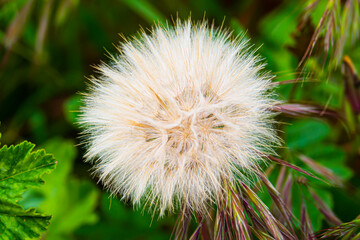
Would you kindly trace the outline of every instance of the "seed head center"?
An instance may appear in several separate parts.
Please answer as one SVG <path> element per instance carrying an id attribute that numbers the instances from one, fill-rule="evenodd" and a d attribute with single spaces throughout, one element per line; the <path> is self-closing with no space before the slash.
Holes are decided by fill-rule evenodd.
<path id="1" fill-rule="evenodd" d="M 208 141 L 209 135 L 213 132 L 215 132 L 218 125 L 218 120 L 213 113 L 207 113 L 201 112 L 203 113 L 194 113 L 189 116 L 183 117 L 177 126 L 167 129 L 166 133 L 167 135 L 167 145 L 177 152 L 181 154 L 194 151 L 204 146 L 205 141 Z"/>

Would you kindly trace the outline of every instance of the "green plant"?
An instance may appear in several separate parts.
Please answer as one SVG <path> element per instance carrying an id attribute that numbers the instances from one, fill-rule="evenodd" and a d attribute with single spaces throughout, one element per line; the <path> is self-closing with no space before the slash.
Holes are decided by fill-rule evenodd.
<path id="1" fill-rule="evenodd" d="M 26 191 L 31 187 L 38 187 L 43 184 L 42 175 L 45 173 L 49 173 L 54 170 L 56 164 L 55 160 L 51 154 L 47 154 L 44 150 L 33 151 L 35 145 L 25 141 L 15 146 L 3 146 L 0 150 L 0 239 L 16 239 L 39 238 L 41 233 L 47 229 L 51 216 L 45 215 L 37 212 L 35 208 L 24 209 L 18 202 Z"/>

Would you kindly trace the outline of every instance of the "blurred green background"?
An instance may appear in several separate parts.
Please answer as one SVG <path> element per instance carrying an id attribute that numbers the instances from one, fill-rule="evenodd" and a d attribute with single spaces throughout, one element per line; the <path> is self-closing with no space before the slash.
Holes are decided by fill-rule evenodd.
<path id="1" fill-rule="evenodd" d="M 246 36 L 251 38 L 255 48 L 262 46 L 257 52 L 264 57 L 269 65 L 265 67 L 276 75 L 278 80 L 287 80 L 299 77 L 297 66 L 304 53 L 327 2 L 319 4 L 318 10 L 313 12 L 305 30 L 300 32 L 296 30 L 306 1 L 267 0 L 245 1 L 227 0 L 85 0 L 0 0 L 0 113 L 2 144 L 13 144 L 28 140 L 54 154 L 58 163 L 56 170 L 45 177 L 46 184 L 42 187 L 27 192 L 21 204 L 26 208 L 32 206 L 47 214 L 54 215 L 44 239 L 168 239 L 177 216 L 170 216 L 159 220 L 141 209 L 135 210 L 128 204 L 111 197 L 91 173 L 91 166 L 83 162 L 84 149 L 79 144 L 79 129 L 75 121 L 80 104 L 81 92 L 86 91 L 86 78 L 95 72 L 91 66 L 107 60 L 106 51 L 116 53 L 114 45 L 122 41 L 119 32 L 127 37 L 136 34 L 140 27 L 149 28 L 156 21 L 163 22 L 178 18 L 186 19 L 191 15 L 193 20 L 210 19 L 218 27 L 224 22 L 224 26 L 234 31 L 234 35 L 246 32 Z M 288 123 L 280 126 L 286 148 L 279 150 L 283 158 L 307 168 L 293 153 L 302 153 L 312 158 L 335 173 L 344 186 L 336 188 L 318 181 L 314 183 L 314 189 L 344 222 L 355 218 L 360 211 L 360 179 L 358 117 L 351 115 L 349 104 L 344 102 L 344 89 L 339 70 L 329 77 L 315 60 L 310 59 L 311 68 L 316 73 L 310 77 L 318 81 L 281 85 L 277 90 L 278 97 L 285 101 L 309 101 L 348 113 L 345 123 L 314 119 L 294 119 L 279 117 L 281 121 Z M 343 50 L 350 56 L 356 68 L 360 69 L 360 44 L 351 44 Z M 319 212 L 314 210 L 311 217 L 316 231 L 327 226 Z M 294 206 L 299 199 L 297 191 L 293 191 Z M 299 208 L 294 207 L 294 212 L 299 212 Z M 309 203 L 309 209 L 316 208 Z"/>

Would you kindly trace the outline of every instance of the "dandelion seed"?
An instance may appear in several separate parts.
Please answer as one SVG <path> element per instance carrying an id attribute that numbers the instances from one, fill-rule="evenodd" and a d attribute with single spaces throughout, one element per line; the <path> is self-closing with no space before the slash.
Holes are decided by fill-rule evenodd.
<path id="1" fill-rule="evenodd" d="M 140 37 L 119 45 L 120 54 L 112 59 L 111 63 L 99 65 L 100 76 L 92 79 L 89 93 L 85 97 L 81 120 L 85 129 L 84 133 L 88 150 L 86 156 L 87 160 L 95 163 L 95 172 L 99 175 L 100 179 L 112 192 L 132 201 L 134 205 L 143 204 L 148 205 L 159 210 L 160 214 L 180 208 L 194 210 L 200 213 L 206 212 L 210 204 L 222 197 L 224 184 L 236 185 L 237 178 L 247 184 L 258 169 L 262 159 L 258 152 L 272 153 L 271 147 L 277 140 L 271 124 L 273 115 L 271 109 L 275 103 L 271 96 L 271 87 L 269 74 L 263 72 L 263 65 L 245 41 L 240 38 L 232 38 L 230 32 L 215 28 L 204 23 L 194 25 L 190 20 L 185 22 L 178 21 L 174 27 L 164 26 L 156 26 L 149 34 L 142 32 Z"/>

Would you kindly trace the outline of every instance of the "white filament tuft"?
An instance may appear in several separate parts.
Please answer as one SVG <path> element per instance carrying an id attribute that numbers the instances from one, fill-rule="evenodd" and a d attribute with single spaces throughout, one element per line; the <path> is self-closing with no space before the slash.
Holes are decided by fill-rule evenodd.
<path id="1" fill-rule="evenodd" d="M 81 121 L 84 127 L 85 142 L 88 148 L 86 158 L 95 164 L 95 171 L 103 182 L 112 192 L 132 201 L 135 205 L 143 203 L 159 209 L 161 214 L 179 207 L 191 209 L 201 213 L 207 210 L 210 203 L 220 198 L 223 190 L 224 183 L 236 184 L 237 178 L 247 183 L 250 176 L 257 171 L 262 160 L 259 152 L 271 152 L 271 146 L 278 142 L 272 126 L 273 116 L 271 109 L 275 103 L 271 95 L 271 81 L 269 75 L 263 72 L 263 65 L 249 48 L 247 43 L 239 38 L 231 39 L 231 33 L 208 26 L 206 23 L 194 24 L 189 21 L 183 22 L 178 21 L 174 27 L 155 26 L 151 34 L 141 33 L 141 37 L 121 44 L 119 48 L 120 54 L 112 59 L 111 64 L 99 66 L 100 76 L 92 79 L 90 93 L 86 94 L 82 111 Z"/>

